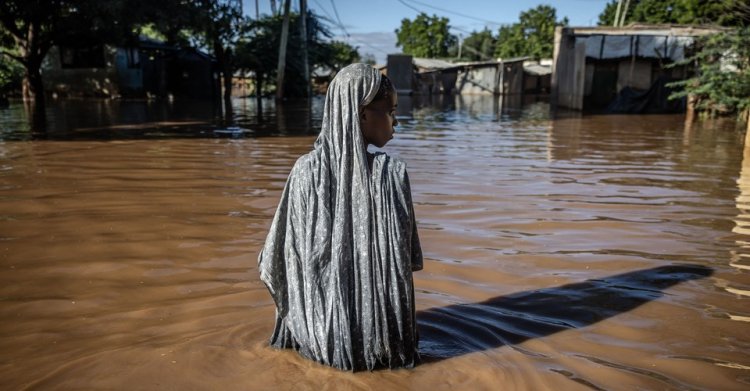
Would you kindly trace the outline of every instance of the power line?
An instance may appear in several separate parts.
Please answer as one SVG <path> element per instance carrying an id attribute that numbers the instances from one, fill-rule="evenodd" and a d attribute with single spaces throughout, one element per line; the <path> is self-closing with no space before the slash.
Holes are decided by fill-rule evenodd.
<path id="1" fill-rule="evenodd" d="M 336 24 L 337 23 L 332 20 L 334 19 L 332 15 L 317 1 L 319 0 L 313 0 L 323 12 L 324 13 L 328 16 L 328 20 L 332 22 L 334 24 Z"/>
<path id="2" fill-rule="evenodd" d="M 330 0 L 335 15 L 341 29 L 343 30 L 347 37 L 350 35 L 344 26 L 344 25 L 341 20 L 337 11 L 337 9 L 334 0 Z"/>
<path id="3" fill-rule="evenodd" d="M 358 43 L 385 54 L 389 53 L 368 43 L 358 39 L 352 37 L 345 27 L 339 16 L 334 0 L 330 0 L 334 13 L 336 17 L 336 21 L 331 20 L 345 35 L 349 39 L 353 40 Z M 320 4 L 315 0 L 318 5 L 323 9 L 326 14 L 330 16 Z"/>
<path id="4" fill-rule="evenodd" d="M 397 0 L 405 6 L 414 10 L 419 13 L 422 13 L 423 11 L 416 8 L 402 0 Z"/>
<path id="5" fill-rule="evenodd" d="M 432 5 L 415 0 L 408 0 L 408 1 L 430 8 L 444 12 L 454 15 L 479 21 L 490 24 L 498 25 L 501 26 L 508 23 L 501 23 L 484 19 L 478 18 L 470 15 L 464 14 L 457 12 L 448 10 L 443 8 L 432 6 Z M 410 5 L 406 4 L 403 0 L 398 1 L 410 8 L 415 10 L 418 12 L 424 12 Z"/>

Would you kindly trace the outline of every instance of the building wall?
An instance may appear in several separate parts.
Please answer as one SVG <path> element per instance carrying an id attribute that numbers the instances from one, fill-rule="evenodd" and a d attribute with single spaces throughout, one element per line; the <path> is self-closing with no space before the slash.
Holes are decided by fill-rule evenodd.
<path id="1" fill-rule="evenodd" d="M 552 93 L 553 104 L 563 107 L 580 110 L 583 108 L 583 100 L 586 76 L 586 63 L 585 59 L 586 47 L 585 42 L 577 42 L 574 36 L 566 34 L 565 28 L 556 28 L 554 58 L 553 60 Z"/>
<path id="2" fill-rule="evenodd" d="M 121 93 L 118 84 L 118 75 L 115 67 L 118 60 L 116 48 L 104 47 L 105 68 L 63 68 L 59 48 L 54 46 L 46 56 L 42 66 L 42 76 L 46 92 L 65 96 L 92 97 L 108 97 L 117 96 Z"/>
<path id="3" fill-rule="evenodd" d="M 523 81 L 524 77 L 523 66 L 523 61 L 518 61 L 514 62 L 508 63 L 502 65 L 504 69 L 502 82 L 499 94 L 512 95 L 523 93 Z"/>
<path id="4" fill-rule="evenodd" d="M 411 94 L 414 89 L 414 78 L 413 57 L 410 55 L 388 55 L 387 64 L 387 75 L 393 84 L 399 94 Z"/>
<path id="5" fill-rule="evenodd" d="M 619 60 L 618 69 L 617 92 L 621 91 L 624 87 L 630 87 L 643 90 L 650 88 L 652 83 L 652 61 L 645 59 L 637 59 L 633 61 L 632 59 L 625 59 L 620 61 Z"/>
<path id="6" fill-rule="evenodd" d="M 458 73 L 456 84 L 456 93 L 463 95 L 495 95 L 500 93 L 500 81 L 502 77 L 503 68 L 500 64 L 496 66 L 468 67 Z"/>
<path id="7" fill-rule="evenodd" d="M 120 93 L 124 95 L 141 95 L 143 92 L 143 72 L 140 64 L 142 57 L 139 49 L 135 48 L 129 49 L 121 48 L 117 48 L 114 58 L 114 63 L 117 75 Z"/>

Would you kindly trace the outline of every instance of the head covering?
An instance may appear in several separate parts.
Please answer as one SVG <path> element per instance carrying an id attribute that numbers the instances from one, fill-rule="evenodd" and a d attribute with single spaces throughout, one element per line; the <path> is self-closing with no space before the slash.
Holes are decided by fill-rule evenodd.
<path id="1" fill-rule="evenodd" d="M 342 369 L 372 369 L 377 366 L 411 366 L 417 358 L 411 272 L 412 225 L 399 227 L 402 222 L 412 222 L 410 194 L 403 164 L 388 164 L 384 154 L 377 160 L 378 175 L 371 174 L 359 121 L 360 109 L 373 100 L 380 86 L 381 76 L 378 70 L 366 64 L 353 64 L 344 68 L 335 76 L 327 91 L 321 132 L 311 152 L 299 158 L 290 174 L 259 260 L 260 275 L 274 299 L 277 309 L 277 323 L 271 342 L 273 346 L 294 348 L 310 359 Z M 378 202 L 373 201 L 373 193 L 378 193 Z M 397 232 L 384 232 L 394 226 Z"/>

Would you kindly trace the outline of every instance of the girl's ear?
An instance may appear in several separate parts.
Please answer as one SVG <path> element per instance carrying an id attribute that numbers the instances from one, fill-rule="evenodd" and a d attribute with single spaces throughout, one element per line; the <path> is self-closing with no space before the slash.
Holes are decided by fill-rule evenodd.
<path id="1" fill-rule="evenodd" d="M 366 120 L 366 116 L 364 108 L 360 108 L 359 111 L 359 115 L 360 121 L 364 121 Z"/>

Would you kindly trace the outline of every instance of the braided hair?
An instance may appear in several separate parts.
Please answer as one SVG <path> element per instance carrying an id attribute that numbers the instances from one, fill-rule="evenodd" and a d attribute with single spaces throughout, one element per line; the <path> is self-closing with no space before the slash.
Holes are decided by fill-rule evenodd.
<path id="1" fill-rule="evenodd" d="M 388 99 L 392 93 L 395 93 L 395 89 L 390 79 L 386 75 L 382 75 L 380 85 L 378 90 L 375 96 L 372 101 L 373 102 L 383 99 Z"/>

